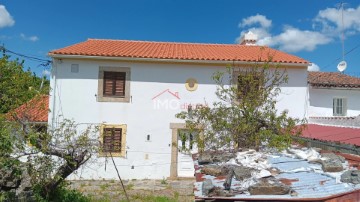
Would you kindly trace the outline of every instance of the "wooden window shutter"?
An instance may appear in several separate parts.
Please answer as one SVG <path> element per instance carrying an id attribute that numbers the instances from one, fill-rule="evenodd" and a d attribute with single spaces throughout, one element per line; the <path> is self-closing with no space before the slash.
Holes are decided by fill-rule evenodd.
<path id="1" fill-rule="evenodd" d="M 103 94 L 104 96 L 119 97 L 124 97 L 125 95 L 126 74 L 125 72 L 104 72 L 104 76 L 103 81 L 104 79 L 103 90 Z"/>
<path id="2" fill-rule="evenodd" d="M 114 128 L 113 135 L 114 133 L 113 140 L 113 151 L 116 152 L 121 152 L 121 148 L 122 136 L 122 129 L 120 128 Z"/>
<path id="3" fill-rule="evenodd" d="M 121 152 L 122 131 L 122 129 L 120 128 L 104 128 L 103 135 L 103 152 Z"/>

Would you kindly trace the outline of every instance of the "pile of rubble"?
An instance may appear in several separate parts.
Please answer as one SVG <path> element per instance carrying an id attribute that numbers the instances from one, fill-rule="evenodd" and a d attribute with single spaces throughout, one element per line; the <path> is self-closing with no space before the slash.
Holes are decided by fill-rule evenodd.
<path id="1" fill-rule="evenodd" d="M 295 146 L 279 153 L 268 151 L 258 152 L 254 150 L 249 150 L 235 153 L 206 151 L 196 156 L 195 165 L 195 169 L 197 180 L 195 187 L 195 195 L 206 197 L 232 197 L 246 195 L 244 196 L 267 195 L 286 195 L 289 197 L 297 197 L 299 189 L 291 185 L 297 182 L 299 178 L 288 179 L 286 174 L 299 173 L 312 173 L 327 177 L 323 182 L 318 182 L 325 184 L 328 179 L 335 179 L 336 183 L 341 183 L 360 184 L 360 171 L 356 170 L 350 166 L 344 157 L 331 153 L 320 154 L 319 151 L 313 148 L 296 148 Z M 300 190 L 301 194 L 306 193 Z"/>

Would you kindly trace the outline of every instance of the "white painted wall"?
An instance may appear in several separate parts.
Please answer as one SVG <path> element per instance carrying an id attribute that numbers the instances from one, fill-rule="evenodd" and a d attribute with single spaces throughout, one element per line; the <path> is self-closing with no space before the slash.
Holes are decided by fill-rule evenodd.
<path id="1" fill-rule="evenodd" d="M 50 109 L 54 112 L 49 114 L 49 124 L 52 123 L 53 113 L 56 121 L 59 114 L 71 119 L 79 123 L 90 123 L 97 124 L 105 122 L 109 124 L 127 124 L 127 135 L 126 140 L 127 154 L 126 158 L 114 158 L 123 179 L 161 179 L 170 175 L 171 142 L 171 134 L 170 123 L 181 123 L 182 121 L 175 118 L 175 114 L 181 111 L 181 106 L 199 103 L 204 104 L 204 102 L 211 103 L 217 99 L 215 93 L 216 86 L 211 78 L 215 71 L 222 70 L 220 66 L 191 65 L 179 64 L 132 63 L 100 60 L 75 60 L 63 59 L 60 63 L 55 59 L 51 80 L 51 88 Z M 130 89 L 131 103 L 97 102 L 96 97 L 98 86 L 98 80 L 99 66 L 131 67 L 131 82 Z M 282 92 L 279 97 L 278 110 L 288 109 L 292 116 L 303 118 L 305 114 L 305 108 L 307 93 L 307 72 L 305 67 L 288 69 L 289 83 L 282 88 Z M 88 179 L 117 179 L 116 173 L 111 161 L 107 162 L 105 172 L 105 158 L 97 158 L 99 163 L 88 165 L 71 177 L 75 179 L 81 178 Z M 159 97 L 164 103 L 167 98 L 174 105 L 171 109 L 163 107 L 156 109 L 152 98 L 166 89 L 179 94 L 180 100 L 176 100 L 172 95 L 166 93 Z M 199 84 L 198 89 L 193 92 L 186 91 L 185 82 L 188 78 L 196 78 Z M 79 73 L 71 73 L 71 64 L 79 64 Z M 146 141 L 146 135 L 151 134 L 151 141 Z M 145 159 L 146 153 L 150 159 Z"/>
<path id="2" fill-rule="evenodd" d="M 308 112 L 310 117 L 333 117 L 333 98 L 347 98 L 347 116 L 358 116 L 360 113 L 360 90 L 342 89 L 322 89 L 309 87 L 309 108 Z"/>

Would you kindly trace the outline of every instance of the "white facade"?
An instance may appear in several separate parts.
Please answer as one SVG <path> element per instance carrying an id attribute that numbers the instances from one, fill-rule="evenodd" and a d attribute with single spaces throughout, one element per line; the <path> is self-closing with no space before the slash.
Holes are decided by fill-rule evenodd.
<path id="1" fill-rule="evenodd" d="M 360 89 L 353 88 L 353 89 L 338 88 L 338 89 L 334 88 L 330 89 L 320 88 L 316 88 L 309 86 L 309 106 L 308 113 L 309 117 L 333 117 L 333 98 L 343 98 L 347 101 L 344 105 L 346 109 L 346 116 L 356 116 L 360 115 Z"/>
<path id="2" fill-rule="evenodd" d="M 226 64 L 220 65 L 191 64 L 136 62 L 125 62 L 112 60 L 84 59 L 54 59 L 54 65 L 51 78 L 51 87 L 49 124 L 56 125 L 59 115 L 69 119 L 74 119 L 77 123 L 92 124 L 127 124 L 126 143 L 126 157 L 115 157 L 115 161 L 123 179 L 162 179 L 170 176 L 172 141 L 172 130 L 169 123 L 182 123 L 183 121 L 175 118 L 175 114 L 183 110 L 187 110 L 187 105 L 210 104 L 218 99 L 215 94 L 216 86 L 212 78 L 212 74 L 217 71 L 225 70 Z M 131 72 L 130 85 L 130 102 L 97 102 L 99 67 L 129 67 Z M 307 67 L 290 67 L 287 70 L 289 77 L 289 83 L 284 85 L 277 106 L 278 110 L 288 110 L 291 116 L 301 118 L 306 117 L 307 93 Z M 117 175 L 110 159 L 105 167 L 105 158 L 99 156 L 97 164 L 88 165 L 71 177 L 75 179 L 116 179 Z M 196 91 L 188 91 L 185 87 L 185 81 L 190 78 L 197 79 L 198 87 Z M 79 64 L 79 73 L 71 73 L 71 64 Z M 146 139 L 150 134 L 150 140 Z"/>

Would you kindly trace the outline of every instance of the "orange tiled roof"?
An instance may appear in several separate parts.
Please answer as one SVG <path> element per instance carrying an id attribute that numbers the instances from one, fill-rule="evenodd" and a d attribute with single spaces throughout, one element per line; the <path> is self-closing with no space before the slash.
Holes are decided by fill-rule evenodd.
<path id="1" fill-rule="evenodd" d="M 308 82 L 311 86 L 322 87 L 333 87 L 352 88 L 360 88 L 360 78 L 355 77 L 344 74 L 337 72 L 309 72 L 308 77 Z"/>
<path id="2" fill-rule="evenodd" d="M 94 56 L 119 57 L 140 58 L 170 59 L 185 60 L 194 60 L 227 61 L 263 62 L 269 61 L 269 56 L 272 56 L 272 62 L 281 63 L 287 63 L 308 64 L 308 61 L 296 56 L 264 46 L 254 46 L 235 44 L 212 44 L 190 43 L 166 42 L 135 41 L 127 40 L 115 40 L 89 39 L 89 40 L 63 48 L 51 51 L 49 55 L 71 55 Z"/>
<path id="3" fill-rule="evenodd" d="M 25 120 L 29 122 L 47 122 L 48 120 L 49 106 L 49 96 L 47 95 L 43 95 L 35 97 L 14 110 L 6 114 L 9 120 L 14 120 L 14 116 L 21 120 Z"/>

